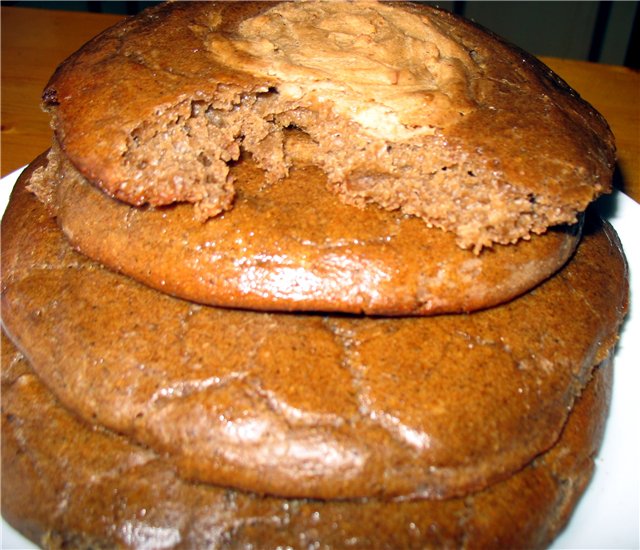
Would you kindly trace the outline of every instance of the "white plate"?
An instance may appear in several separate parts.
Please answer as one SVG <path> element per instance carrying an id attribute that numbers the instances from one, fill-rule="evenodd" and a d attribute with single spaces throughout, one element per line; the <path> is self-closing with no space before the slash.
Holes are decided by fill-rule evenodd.
<path id="1" fill-rule="evenodd" d="M 638 369 L 640 354 L 640 314 L 634 310 L 640 306 L 640 289 L 634 293 L 634 287 L 640 284 L 640 243 L 637 239 L 640 234 L 640 206 L 624 194 L 617 192 L 602 200 L 603 212 L 616 229 L 621 238 L 630 267 L 632 292 L 630 313 L 623 328 L 615 359 L 615 368 L 612 405 L 602 448 L 598 458 L 595 476 L 574 513 L 568 526 L 552 545 L 552 549 L 640 549 L 639 529 L 640 471 L 640 439 L 638 432 L 640 413 L 640 374 Z M 13 550 L 38 548 L 13 530 L 3 519 L 2 523 L 1 548 Z M 12 188 L 21 170 L 2 178 L 0 185 L 0 212 L 4 212 Z"/>

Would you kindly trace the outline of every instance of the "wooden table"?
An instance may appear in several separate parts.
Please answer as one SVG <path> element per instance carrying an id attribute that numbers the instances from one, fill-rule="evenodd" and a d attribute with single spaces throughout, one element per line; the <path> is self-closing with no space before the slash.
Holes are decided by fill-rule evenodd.
<path id="1" fill-rule="evenodd" d="M 40 94 L 56 66 L 67 56 L 100 31 L 120 20 L 121 16 L 7 7 L 2 7 L 2 155 L 1 170 L 2 176 L 29 162 L 50 145 L 51 134 L 48 118 L 39 108 Z M 566 60 L 547 58 L 543 60 L 598 109 L 608 120 L 617 138 L 619 157 L 616 185 L 640 203 L 640 74 L 627 68 Z"/>

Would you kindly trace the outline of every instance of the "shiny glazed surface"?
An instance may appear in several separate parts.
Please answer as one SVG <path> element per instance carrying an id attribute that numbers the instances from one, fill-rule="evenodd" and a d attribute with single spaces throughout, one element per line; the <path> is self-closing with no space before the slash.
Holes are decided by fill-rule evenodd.
<path id="1" fill-rule="evenodd" d="M 626 267 L 615 235 L 607 225 L 590 226 L 573 260 L 560 273 L 530 293 L 503 306 L 468 315 L 445 315 L 428 318 L 385 318 L 260 313 L 219 309 L 187 303 L 158 293 L 105 270 L 73 252 L 37 200 L 19 187 L 3 220 L 3 320 L 10 335 L 27 353 L 37 373 L 66 405 L 85 418 L 100 423 L 170 455 L 184 475 L 224 485 L 291 496 L 346 497 L 373 495 L 419 495 L 440 498 L 479 488 L 507 476 L 553 444 L 593 368 L 611 349 L 627 304 Z"/>
<path id="2" fill-rule="evenodd" d="M 495 305 L 527 291 L 559 269 L 574 251 L 581 233 L 581 224 L 558 227 L 517 245 L 495 246 L 476 255 L 457 246 L 454 235 L 434 228 L 428 229 L 420 220 L 371 206 L 361 210 L 341 203 L 327 188 L 324 174 L 309 164 L 299 163 L 283 181 L 270 185 L 265 183 L 262 170 L 246 158 L 232 169 L 238 195 L 232 210 L 203 224 L 193 219 L 189 205 L 146 210 L 111 199 L 92 186 L 55 150 L 49 154 L 49 165 L 36 171 L 29 186 L 49 205 L 70 242 L 88 256 L 161 291 L 201 303 L 265 311 L 290 310 L 359 313 L 375 315 L 428 315 L 446 312 L 470 311 Z"/>

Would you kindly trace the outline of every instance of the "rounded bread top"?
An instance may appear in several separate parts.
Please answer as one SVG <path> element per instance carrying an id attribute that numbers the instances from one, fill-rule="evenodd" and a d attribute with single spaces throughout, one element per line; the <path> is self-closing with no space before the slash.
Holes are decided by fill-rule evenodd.
<path id="1" fill-rule="evenodd" d="M 88 43 L 60 66 L 44 91 L 44 105 L 53 112 L 55 132 L 66 154 L 83 175 L 110 194 L 132 204 L 160 205 L 183 201 L 196 203 L 196 217 L 205 220 L 233 206 L 234 189 L 228 166 L 245 150 L 252 154 L 270 184 L 283 178 L 294 161 L 284 149 L 284 135 L 291 127 L 308 133 L 318 148 L 313 158 L 342 199 L 359 207 L 371 203 L 423 218 L 427 224 L 455 232 L 460 245 L 478 250 L 495 242 L 506 244 L 546 230 L 551 225 L 572 222 L 598 194 L 609 191 L 615 156 L 613 137 L 604 119 L 561 79 L 539 61 L 466 20 L 433 8 L 401 3 L 208 3 L 188 2 L 158 6 L 111 28 Z"/>

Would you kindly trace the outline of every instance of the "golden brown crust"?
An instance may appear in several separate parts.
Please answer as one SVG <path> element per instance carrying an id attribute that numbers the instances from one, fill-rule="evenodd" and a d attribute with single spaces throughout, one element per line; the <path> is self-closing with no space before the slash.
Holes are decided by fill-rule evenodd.
<path id="1" fill-rule="evenodd" d="M 176 2 L 150 10 L 103 33 L 65 62 L 54 75 L 44 93 L 45 105 L 51 110 L 56 134 L 66 154 L 86 177 L 112 195 L 133 204 L 161 205 L 181 201 L 197 203 L 196 217 L 203 219 L 230 208 L 235 194 L 227 165 L 240 155 L 241 148 L 251 153 L 272 182 L 285 176 L 291 163 L 282 146 L 284 129 L 294 126 L 307 132 L 318 145 L 315 160 L 339 195 L 348 203 L 362 206 L 370 202 L 424 218 L 427 223 L 454 232 L 460 246 L 476 248 L 514 241 L 560 223 L 572 223 L 596 196 L 609 190 L 615 155 L 614 139 L 604 119 L 543 64 L 474 25 L 445 12 L 413 4 L 294 3 Z M 341 71 L 344 51 L 357 52 L 361 71 Z M 292 51 L 287 38 L 295 31 L 305 46 Z M 330 72 L 313 64 L 319 59 L 333 68 Z M 352 10 L 356 13 L 335 15 L 332 10 Z"/>
<path id="2" fill-rule="evenodd" d="M 225 485 L 286 495 L 327 497 L 377 495 L 426 495 L 439 498 L 479 488 L 509 475 L 555 443 L 574 400 L 589 377 L 593 365 L 603 359 L 614 344 L 628 298 L 626 265 L 614 232 L 607 224 L 590 227 L 571 262 L 558 274 L 528 294 L 501 307 L 467 315 L 391 319 L 254 313 L 199 306 L 172 298 L 136 284 L 74 254 L 39 202 L 19 185 L 3 220 L 3 320 L 11 336 L 27 352 L 35 370 L 62 402 L 76 412 L 170 455 L 185 475 Z"/>
<path id="3" fill-rule="evenodd" d="M 592 474 L 594 454 L 599 446 L 610 395 L 611 367 L 607 363 L 594 370 L 594 375 L 574 407 L 562 435 L 554 447 L 515 475 L 478 493 L 444 501 L 424 500 L 396 502 L 371 499 L 348 501 L 285 500 L 183 481 L 164 458 L 100 427 L 86 425 L 61 407 L 3 335 L 2 350 L 2 508 L 4 517 L 27 537 L 48 548 L 164 547 L 196 548 L 281 547 L 311 547 L 315 544 L 338 548 L 543 548 L 560 532 Z"/>
<path id="4" fill-rule="evenodd" d="M 247 158 L 233 169 L 238 195 L 234 209 L 220 218 L 203 224 L 193 220 L 189 205 L 142 210 L 111 199 L 89 184 L 55 148 L 49 155 L 49 165 L 29 177 L 29 185 L 57 217 L 58 222 L 72 244 L 88 256 L 161 291 L 190 300 L 213 305 L 261 310 L 331 311 L 377 315 L 421 315 L 475 310 L 503 303 L 533 287 L 559 269 L 576 249 L 582 225 L 559 227 L 516 245 L 497 246 L 476 256 L 458 247 L 452 234 L 426 227 L 418 220 L 372 207 L 353 211 L 325 189 L 325 178 L 315 167 L 300 164 L 278 185 L 265 186 L 261 171 Z M 37 161 L 30 170 L 43 164 Z"/>

